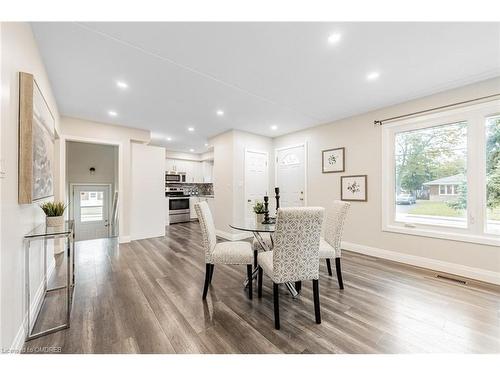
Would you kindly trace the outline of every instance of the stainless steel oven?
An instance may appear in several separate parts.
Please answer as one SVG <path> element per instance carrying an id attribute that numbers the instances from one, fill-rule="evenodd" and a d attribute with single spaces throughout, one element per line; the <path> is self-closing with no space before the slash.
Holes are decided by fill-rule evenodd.
<path id="1" fill-rule="evenodd" d="M 167 188 L 166 195 L 169 200 L 169 221 L 171 224 L 190 221 L 190 196 L 185 194 L 184 190 L 181 188 Z"/>

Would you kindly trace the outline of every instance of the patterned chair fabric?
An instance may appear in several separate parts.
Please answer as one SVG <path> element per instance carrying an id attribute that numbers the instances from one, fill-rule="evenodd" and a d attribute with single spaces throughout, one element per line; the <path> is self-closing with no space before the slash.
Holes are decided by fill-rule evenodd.
<path id="1" fill-rule="evenodd" d="M 272 279 L 274 283 L 279 283 L 319 279 L 319 249 L 320 237 L 324 213 L 324 209 L 320 207 L 294 207 L 292 208 L 280 208 L 277 213 L 276 226 L 274 237 L 274 248 L 272 252 L 263 252 L 259 254 L 259 264 L 261 264 L 263 269 Z"/>
<path id="2" fill-rule="evenodd" d="M 202 241 L 205 252 L 205 263 L 214 264 L 253 264 L 253 254 L 250 243 L 241 241 L 230 241 L 218 243 L 216 238 L 214 222 L 207 202 L 203 201 L 195 204 L 195 208 L 200 224 L 202 232 Z"/>
<path id="3" fill-rule="evenodd" d="M 324 240 L 322 237 L 320 244 L 320 258 L 341 258 L 341 243 L 344 225 L 347 214 L 351 203 L 337 200 L 326 210 L 325 229 L 325 233 Z"/>
<path id="4" fill-rule="evenodd" d="M 212 215 L 207 202 L 203 201 L 195 204 L 195 209 L 200 225 L 202 233 L 202 243 L 204 248 L 205 254 L 205 263 L 212 263 L 212 254 L 215 248 L 217 241 L 216 236 L 216 232 L 214 223 Z"/>
<path id="5" fill-rule="evenodd" d="M 273 245 L 273 243 L 270 235 L 262 235 L 262 239 L 266 245 L 267 245 L 268 249 L 272 249 Z M 262 251 L 264 250 L 257 239 L 254 238 L 252 244 L 252 250 L 257 251 Z"/>

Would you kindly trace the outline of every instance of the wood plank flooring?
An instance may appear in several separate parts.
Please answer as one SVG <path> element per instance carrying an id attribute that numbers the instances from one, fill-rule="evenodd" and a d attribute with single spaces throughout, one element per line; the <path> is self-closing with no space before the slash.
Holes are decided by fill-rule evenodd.
<path id="1" fill-rule="evenodd" d="M 199 225 L 195 222 L 169 226 L 165 237 L 137 241 L 119 245 L 112 239 L 77 242 L 77 281 L 70 329 L 28 342 L 24 348 L 33 350 L 45 346 L 60 347 L 63 353 L 428 353 L 500 353 L 500 288 L 475 282 L 465 285 L 437 279 L 433 272 L 344 251 L 342 261 L 345 290 L 339 290 L 336 279 L 328 276 L 325 263 L 321 264 L 320 293 L 322 325 L 315 325 L 311 282 L 304 282 L 300 299 L 293 300 L 282 286 L 280 299 L 281 331 L 273 330 L 272 283 L 267 277 L 264 281 L 263 298 L 248 300 L 242 285 L 245 274 L 245 266 L 216 266 L 212 285 L 205 303 L 201 298 L 205 267 Z M 36 331 L 63 319 L 62 294 L 54 293 L 43 305 Z M 52 285 L 64 276 L 63 259 L 59 256 Z"/>

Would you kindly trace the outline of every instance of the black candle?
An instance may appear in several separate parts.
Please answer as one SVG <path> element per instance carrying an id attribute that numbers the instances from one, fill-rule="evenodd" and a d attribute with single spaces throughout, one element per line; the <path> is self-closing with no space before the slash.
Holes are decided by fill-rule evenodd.
<path id="1" fill-rule="evenodd" d="M 275 187 L 275 191 L 276 205 L 276 212 L 279 208 L 279 201 L 280 197 L 279 192 L 279 187 Z"/>
<path id="2" fill-rule="evenodd" d="M 264 223 L 268 223 L 269 221 L 269 209 L 268 211 L 269 198 L 268 196 L 264 196 Z"/>

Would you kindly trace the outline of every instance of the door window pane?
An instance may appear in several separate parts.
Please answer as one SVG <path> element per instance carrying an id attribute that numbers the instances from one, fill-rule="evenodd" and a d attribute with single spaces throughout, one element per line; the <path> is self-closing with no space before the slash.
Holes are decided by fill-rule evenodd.
<path id="1" fill-rule="evenodd" d="M 500 116 L 494 116 L 496 117 L 491 117 L 486 120 L 486 185 L 487 196 L 486 199 L 486 212 L 487 222 L 486 228 L 487 232 L 494 234 L 500 234 Z"/>
<path id="2" fill-rule="evenodd" d="M 467 198 L 466 173 L 467 145 L 467 122 L 462 122 L 449 124 L 414 130 L 397 133 L 395 137 L 395 186 L 396 190 L 395 215 L 397 221 L 456 227 L 467 227 Z"/>
<path id="3" fill-rule="evenodd" d="M 80 194 L 80 222 L 103 221 L 103 192 L 97 191 L 81 191 Z"/>

